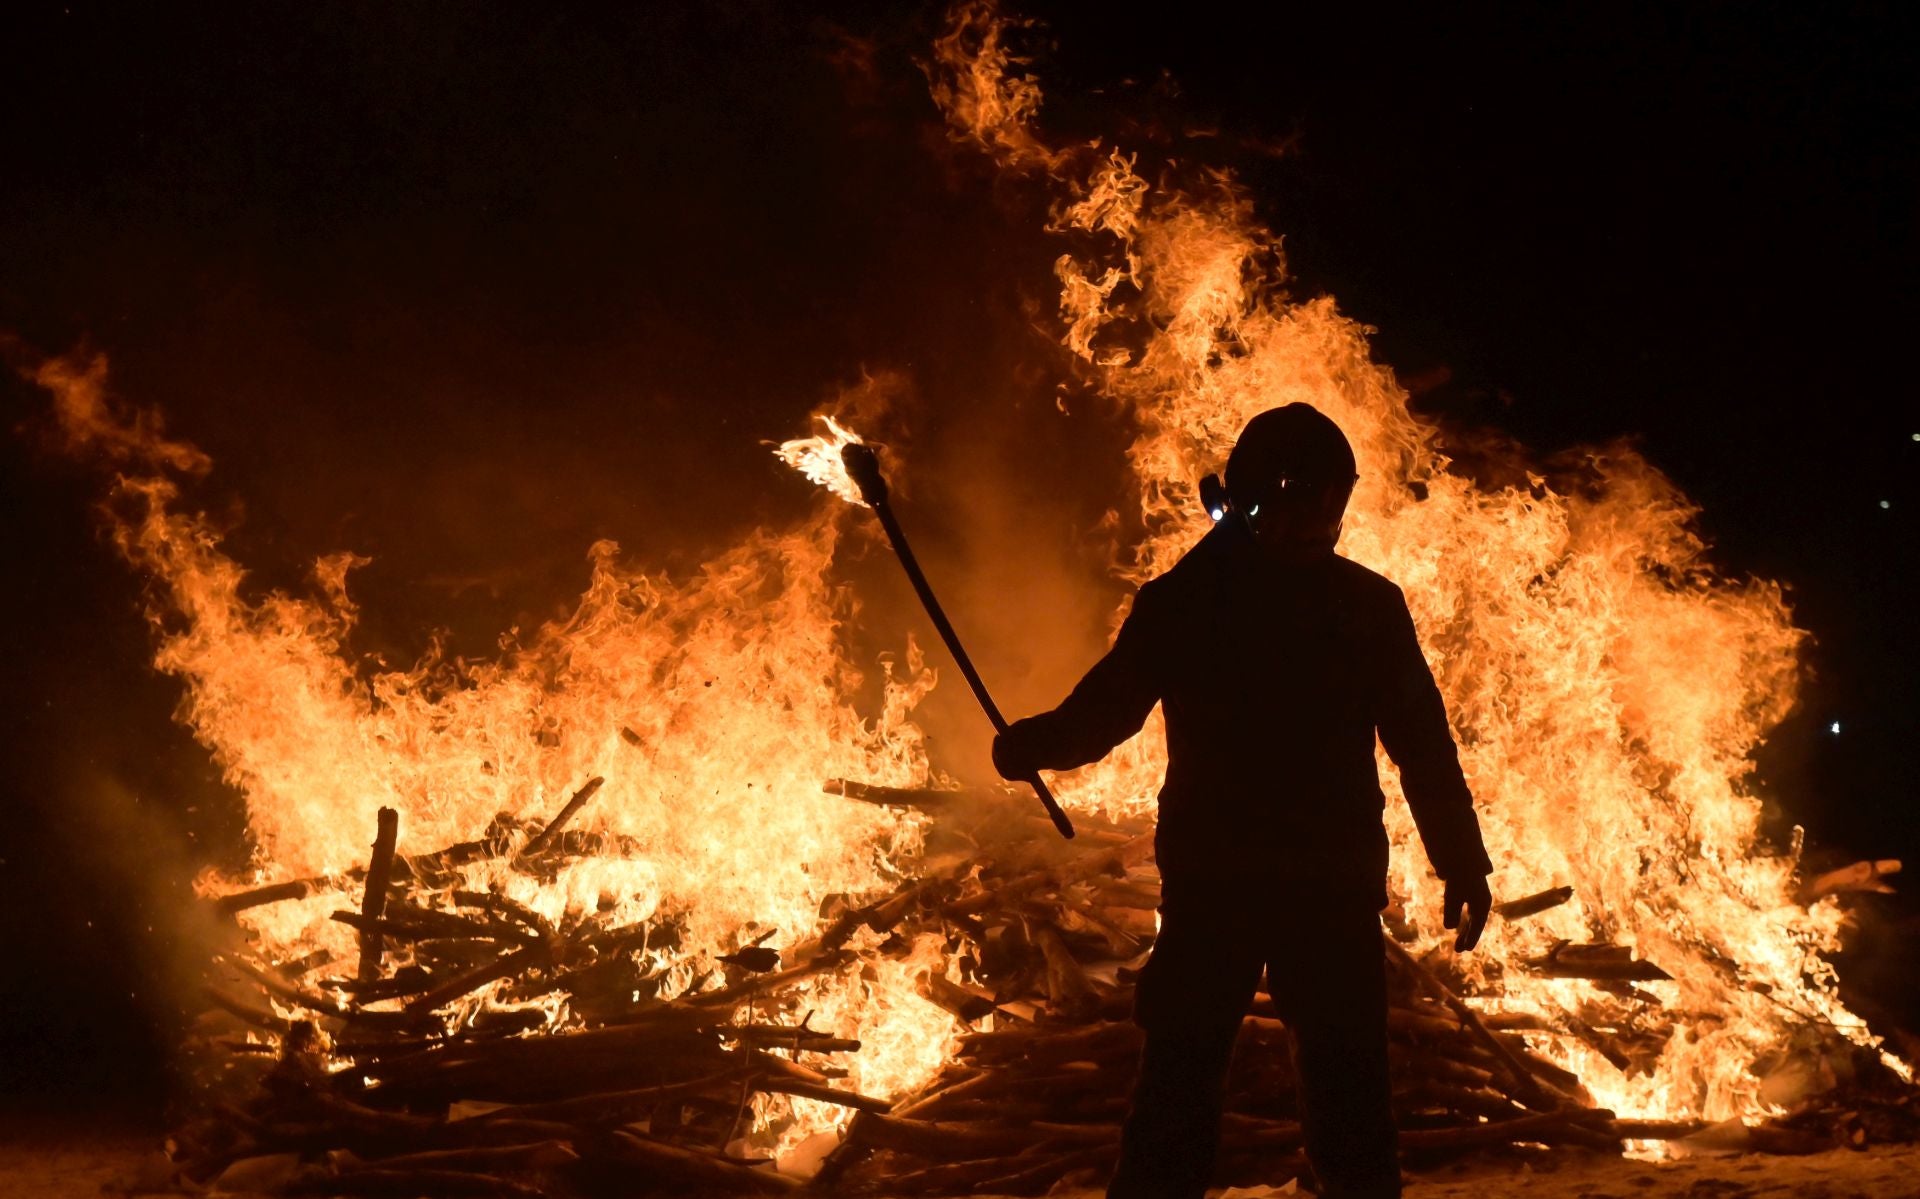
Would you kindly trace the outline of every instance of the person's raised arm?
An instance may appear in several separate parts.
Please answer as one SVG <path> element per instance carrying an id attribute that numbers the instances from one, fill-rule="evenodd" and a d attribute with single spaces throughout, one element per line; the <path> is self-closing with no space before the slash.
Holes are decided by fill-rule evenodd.
<path id="1" fill-rule="evenodd" d="M 1492 905 L 1486 878 L 1491 869 L 1441 697 L 1424 657 L 1403 595 L 1396 588 L 1386 622 L 1386 664 L 1378 714 L 1379 739 L 1400 773 L 1402 787 L 1431 864 L 1445 883 L 1444 922 L 1447 929 L 1459 929 L 1454 948 L 1464 953 L 1478 942 Z"/>
<path id="2" fill-rule="evenodd" d="M 1015 722 L 993 742 L 994 766 L 1004 777 L 1015 780 L 1030 776 L 1035 769 L 1067 770 L 1098 760 L 1139 730 L 1161 694 L 1158 641 L 1162 634 L 1149 592 L 1143 588 L 1108 653 L 1091 668 L 1062 703 L 1050 711 Z"/>

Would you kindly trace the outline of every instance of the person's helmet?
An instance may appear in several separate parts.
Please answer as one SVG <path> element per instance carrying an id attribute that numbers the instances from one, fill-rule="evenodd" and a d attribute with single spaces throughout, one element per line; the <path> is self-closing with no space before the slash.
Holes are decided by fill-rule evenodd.
<path id="1" fill-rule="evenodd" d="M 1309 404 L 1297 402 L 1256 414 L 1243 429 L 1230 455 L 1225 474 L 1226 489 L 1242 505 L 1256 500 L 1275 482 L 1284 478 L 1318 486 L 1349 487 L 1356 477 L 1356 459 L 1349 442 L 1337 424 Z"/>
<path id="2" fill-rule="evenodd" d="M 1225 489 L 1233 510 L 1244 519 L 1255 540 L 1267 548 L 1288 555 L 1330 553 L 1338 539 L 1342 516 L 1357 476 L 1355 456 L 1342 430 L 1330 419 L 1307 403 L 1295 403 L 1261 412 L 1248 422 L 1231 452 L 1226 469 Z"/>

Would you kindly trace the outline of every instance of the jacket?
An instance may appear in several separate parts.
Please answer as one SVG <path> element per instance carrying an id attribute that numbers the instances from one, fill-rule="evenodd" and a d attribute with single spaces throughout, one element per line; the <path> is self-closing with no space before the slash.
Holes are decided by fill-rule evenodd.
<path id="1" fill-rule="evenodd" d="M 1375 752 L 1375 733 L 1395 764 L 1429 860 L 1444 879 L 1491 871 L 1442 700 L 1423 655 L 1403 594 L 1393 582 L 1337 554 L 1309 563 L 1275 563 L 1260 552 L 1237 521 L 1216 527 L 1169 571 L 1142 587 L 1111 648 L 1057 708 L 1009 727 L 1009 748 L 1022 761 L 1061 771 L 1096 761 L 1140 729 L 1156 702 L 1164 707 L 1169 762 L 1159 800 L 1156 852 L 1168 902 L 1224 884 L 1282 885 L 1301 894 L 1363 894 L 1384 907 L 1387 846 Z"/>

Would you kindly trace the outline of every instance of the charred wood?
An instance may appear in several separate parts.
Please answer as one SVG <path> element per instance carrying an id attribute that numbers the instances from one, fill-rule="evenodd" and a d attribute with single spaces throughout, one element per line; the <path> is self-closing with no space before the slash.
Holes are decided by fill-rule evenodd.
<path id="1" fill-rule="evenodd" d="M 387 899 L 387 886 L 393 863 L 398 829 L 398 813 L 396 809 L 381 806 L 377 814 L 377 834 L 371 853 L 361 903 L 361 914 L 365 922 L 360 928 L 357 980 L 367 982 L 378 977 L 383 964 L 384 944 L 380 926 Z"/>
<path id="2" fill-rule="evenodd" d="M 1561 886 L 1495 905 L 1493 910 L 1504 919 L 1513 920 L 1529 917 L 1562 905 L 1570 901 L 1575 893 L 1572 886 Z"/>
<path id="3" fill-rule="evenodd" d="M 541 832 L 529 841 L 516 858 L 516 864 L 523 863 L 535 857 L 549 848 L 554 842 L 557 836 L 602 787 L 605 781 L 604 777 L 596 776 L 591 778 L 575 792 L 563 807 Z"/>

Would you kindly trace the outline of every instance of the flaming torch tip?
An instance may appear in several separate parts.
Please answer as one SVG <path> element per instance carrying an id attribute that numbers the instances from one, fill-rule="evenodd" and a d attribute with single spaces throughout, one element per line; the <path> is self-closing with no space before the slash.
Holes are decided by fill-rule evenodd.
<path id="1" fill-rule="evenodd" d="M 872 506 L 865 496 L 867 489 L 851 471 L 846 452 L 856 447 L 864 448 L 866 458 L 873 463 L 873 475 L 877 477 L 877 460 L 858 435 L 829 416 L 822 415 L 817 418 L 825 430 L 823 435 L 786 441 L 774 448 L 775 455 L 816 484 L 826 487 L 842 500 L 864 506 Z"/>

